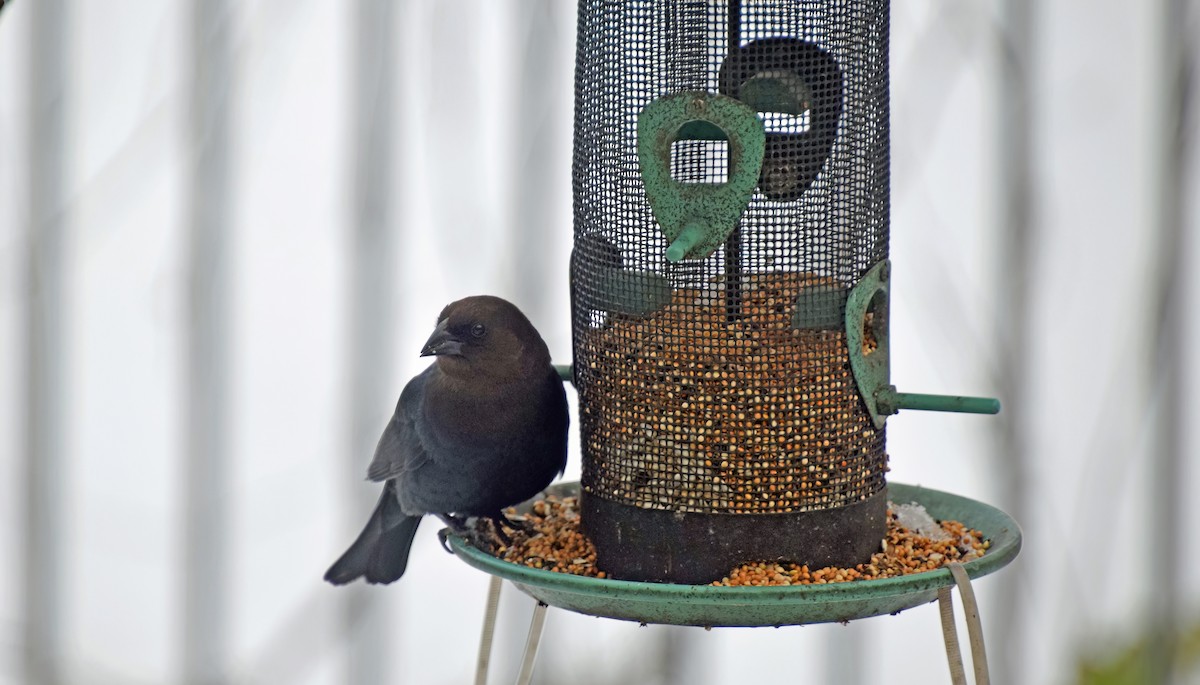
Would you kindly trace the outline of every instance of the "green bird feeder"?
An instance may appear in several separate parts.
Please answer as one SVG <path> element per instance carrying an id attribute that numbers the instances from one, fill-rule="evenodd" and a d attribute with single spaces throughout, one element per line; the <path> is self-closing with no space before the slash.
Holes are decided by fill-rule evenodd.
<path id="1" fill-rule="evenodd" d="M 887 499 L 886 418 L 902 409 L 996 413 L 995 399 L 901 393 L 890 383 L 890 350 L 888 2 L 884 0 L 721 2 L 583 2 L 579 6 L 574 149 L 574 249 L 570 265 L 574 346 L 573 381 L 579 393 L 582 442 L 581 522 L 597 549 L 597 566 L 615 580 L 707 584 L 748 560 L 851 566 L 867 561 L 884 536 Z"/>
<path id="2" fill-rule="evenodd" d="M 632 1 L 581 0 L 579 4 L 574 127 L 574 244 L 570 265 L 574 360 L 558 370 L 579 392 L 583 466 L 581 483 L 556 485 L 551 494 L 579 496 L 579 525 L 595 546 L 600 579 L 545 571 L 503 561 L 454 536 L 449 543 L 464 561 L 493 575 L 475 682 L 485 682 L 502 578 L 537 599 L 518 682 L 529 683 L 548 605 L 621 620 L 696 626 L 776 626 L 850 620 L 896 612 L 939 599 L 952 674 L 958 652 L 949 589 L 956 584 L 965 605 L 977 682 L 986 682 L 986 655 L 970 580 L 1003 567 L 1018 554 L 1022 537 L 1015 521 L 990 506 L 948 493 L 887 482 L 886 419 L 903 409 L 996 414 L 996 399 L 899 392 L 891 383 L 890 349 L 888 0 Z M 711 585 L 747 561 L 849 567 L 868 562 L 886 535 L 888 501 L 921 504 L 936 519 L 953 519 L 982 532 L 991 546 L 981 558 L 900 577 L 784 587 L 723 587 Z"/>

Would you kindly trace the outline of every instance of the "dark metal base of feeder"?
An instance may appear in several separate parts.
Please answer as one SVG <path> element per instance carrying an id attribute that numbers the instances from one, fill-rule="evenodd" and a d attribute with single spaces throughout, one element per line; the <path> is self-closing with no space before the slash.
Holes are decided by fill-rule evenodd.
<path id="1" fill-rule="evenodd" d="M 780 514 L 706 514 L 655 510 L 614 502 L 584 491 L 580 495 L 581 519 L 584 531 L 597 549 L 597 567 L 616 579 L 705 585 L 723 577 L 739 565 L 753 561 L 795 562 L 815 569 L 830 566 L 849 567 L 868 561 L 886 534 L 887 488 L 865 500 L 836 509 Z"/>

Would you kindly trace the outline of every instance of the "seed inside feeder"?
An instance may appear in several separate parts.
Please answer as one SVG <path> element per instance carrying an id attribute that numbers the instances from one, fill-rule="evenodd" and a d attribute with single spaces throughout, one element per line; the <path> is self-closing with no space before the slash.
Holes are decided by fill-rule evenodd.
<path id="1" fill-rule="evenodd" d="M 805 289 L 829 291 L 837 282 L 813 274 L 781 273 L 744 274 L 741 283 L 740 316 L 730 319 L 721 289 L 680 288 L 673 293 L 670 303 L 649 317 L 615 315 L 580 339 L 587 399 L 583 403 L 586 444 L 594 458 L 584 479 L 584 487 L 612 499 L 645 508 L 702 513 L 787 513 L 831 508 L 866 499 L 883 488 L 886 465 L 882 431 L 875 428 L 862 403 L 850 368 L 845 331 L 840 327 L 806 329 L 793 326 L 796 305 Z M 870 354 L 877 347 L 868 324 L 863 351 Z"/>

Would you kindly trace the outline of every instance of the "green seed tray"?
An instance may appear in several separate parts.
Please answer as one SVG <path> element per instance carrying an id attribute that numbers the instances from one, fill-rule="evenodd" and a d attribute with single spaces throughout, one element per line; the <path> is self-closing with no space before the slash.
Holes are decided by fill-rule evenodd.
<path id="1" fill-rule="evenodd" d="M 949 571 L 942 569 L 889 578 L 829 584 L 767 587 L 729 587 L 705 585 L 680 585 L 591 578 L 536 569 L 501 560 L 476 548 L 460 537 L 451 536 L 449 540 L 454 553 L 468 565 L 510 581 L 522 592 L 546 604 L 582 614 L 646 623 L 712 627 L 727 626 L 779 626 L 846 621 L 897 612 L 934 601 L 939 588 L 955 584 Z M 1021 532 L 1016 522 L 1001 510 L 961 496 L 917 486 L 889 482 L 888 498 L 896 504 L 918 502 L 937 520 L 953 519 L 981 532 L 991 544 L 987 554 L 962 565 L 972 580 L 996 571 L 1015 559 L 1021 547 Z M 578 495 L 578 482 L 553 486 L 549 492 L 559 496 Z"/>

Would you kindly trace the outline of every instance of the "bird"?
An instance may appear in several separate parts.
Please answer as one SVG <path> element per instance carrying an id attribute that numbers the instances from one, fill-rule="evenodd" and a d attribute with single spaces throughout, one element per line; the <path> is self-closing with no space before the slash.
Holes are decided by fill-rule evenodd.
<path id="1" fill-rule="evenodd" d="M 383 432 L 367 472 L 368 480 L 383 483 L 383 490 L 368 523 L 350 547 L 327 571 L 323 579 L 340 586 L 362 577 L 369 584 L 389 584 L 404 574 L 413 538 L 424 515 L 437 515 L 455 534 L 466 534 L 470 518 L 489 518 L 503 540 L 500 524 L 512 525 L 502 510 L 536 496 L 564 472 L 567 456 L 569 417 L 564 385 L 552 363 L 547 344 L 526 316 L 513 304 L 499 297 L 480 295 L 453 301 L 440 312 L 435 329 L 419 353 L 435 360 L 403 388 L 394 413 Z M 439 536 L 445 545 L 445 530 Z"/>

